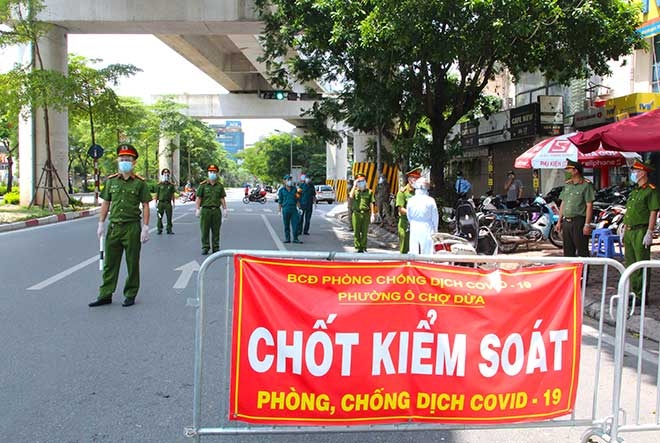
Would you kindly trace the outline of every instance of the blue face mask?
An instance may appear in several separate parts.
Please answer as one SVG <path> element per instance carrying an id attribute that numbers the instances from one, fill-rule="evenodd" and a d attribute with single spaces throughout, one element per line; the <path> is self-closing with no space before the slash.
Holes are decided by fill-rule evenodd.
<path id="1" fill-rule="evenodd" d="M 118 168 L 121 173 L 129 173 L 133 170 L 133 165 L 132 161 L 119 161 L 118 164 Z"/>
<path id="2" fill-rule="evenodd" d="M 366 187 L 366 182 L 364 181 L 359 181 L 358 183 L 358 187 L 360 190 L 364 190 Z"/>
<path id="3" fill-rule="evenodd" d="M 213 172 L 209 172 L 208 175 L 209 180 L 216 180 L 217 178 L 217 174 Z"/>
<path id="4" fill-rule="evenodd" d="M 293 181 L 290 180 L 286 181 L 286 186 L 287 186 L 291 187 L 293 183 L 291 182 Z"/>
<path id="5" fill-rule="evenodd" d="M 634 183 L 637 183 L 638 178 L 638 174 L 635 172 L 631 172 L 630 175 L 630 181 Z"/>

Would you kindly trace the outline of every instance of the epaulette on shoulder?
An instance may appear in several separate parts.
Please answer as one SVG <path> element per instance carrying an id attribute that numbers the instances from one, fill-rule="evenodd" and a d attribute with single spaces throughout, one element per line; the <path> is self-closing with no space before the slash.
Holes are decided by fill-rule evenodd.
<path id="1" fill-rule="evenodd" d="M 572 179 L 569 179 L 565 181 L 565 184 L 569 184 L 572 183 Z"/>
<path id="2" fill-rule="evenodd" d="M 584 181 L 588 183 L 592 183 L 590 184 L 594 183 L 590 180 L 586 178 L 583 178 Z"/>
<path id="3" fill-rule="evenodd" d="M 656 186 L 654 184 L 650 183 L 647 185 L 652 189 L 656 189 Z"/>
<path id="4" fill-rule="evenodd" d="M 209 181 L 206 180 L 202 180 L 204 181 L 200 182 L 200 185 L 205 184 Z"/>
<path id="5" fill-rule="evenodd" d="M 117 177 L 121 174 L 117 173 L 113 173 L 115 174 L 112 174 L 107 177 L 108 179 Z"/>
<path id="6" fill-rule="evenodd" d="M 133 175 L 133 176 L 138 179 L 142 181 L 144 181 L 146 180 L 142 177 L 136 174 Z"/>

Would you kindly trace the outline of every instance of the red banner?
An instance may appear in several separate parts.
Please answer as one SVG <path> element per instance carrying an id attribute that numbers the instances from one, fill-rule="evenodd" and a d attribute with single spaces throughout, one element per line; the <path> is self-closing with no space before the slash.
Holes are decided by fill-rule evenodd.
<path id="1" fill-rule="evenodd" d="M 539 266 L 510 272 L 412 262 L 339 262 L 268 259 L 236 255 L 230 399 L 230 420 L 279 425 L 336 425 L 405 422 L 470 423 L 474 424 L 539 421 L 571 413 L 575 400 L 580 356 L 581 310 L 580 283 L 582 264 Z"/>

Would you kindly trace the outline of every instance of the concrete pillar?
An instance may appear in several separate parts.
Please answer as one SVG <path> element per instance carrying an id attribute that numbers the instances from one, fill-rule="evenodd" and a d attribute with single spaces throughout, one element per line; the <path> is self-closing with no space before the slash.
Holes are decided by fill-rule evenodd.
<path id="1" fill-rule="evenodd" d="M 354 162 L 368 162 L 367 151 L 370 141 L 373 140 L 375 141 L 375 136 L 362 132 L 356 131 L 354 134 L 354 143 L 353 147 L 354 157 Z"/>
<path id="2" fill-rule="evenodd" d="M 179 186 L 181 177 L 180 172 L 180 137 L 178 134 L 173 137 L 161 136 L 159 141 L 158 156 L 158 162 L 159 166 L 158 175 L 162 169 L 166 168 L 170 169 L 171 173 L 170 180 Z"/>
<path id="3" fill-rule="evenodd" d="M 20 185 L 20 205 L 28 205 L 33 198 L 37 184 L 41 187 L 46 186 L 45 179 L 38 183 L 47 159 L 47 151 L 43 110 L 38 109 L 26 120 L 21 118 L 19 124 L 19 163 Z M 52 162 L 66 190 L 68 178 L 68 115 L 67 111 L 59 112 L 49 109 L 50 142 Z M 53 27 L 50 33 L 39 41 L 39 48 L 45 69 L 51 69 L 67 74 L 67 34 L 65 29 L 60 27 Z M 53 204 L 59 204 L 61 200 L 66 205 L 69 205 L 63 192 L 60 199 L 57 192 L 53 192 Z M 39 189 L 35 203 L 40 205 L 43 200 L 43 189 Z M 53 175 L 53 186 L 59 186 L 57 179 Z M 25 57 L 32 57 L 32 51 L 25 51 Z"/>

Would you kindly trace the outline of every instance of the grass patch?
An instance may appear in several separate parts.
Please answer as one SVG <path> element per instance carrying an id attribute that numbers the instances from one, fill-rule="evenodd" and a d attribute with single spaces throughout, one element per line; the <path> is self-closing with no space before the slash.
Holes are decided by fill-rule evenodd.
<path id="1" fill-rule="evenodd" d="M 23 206 L 4 204 L 0 204 L 0 223 L 10 223 L 45 217 L 52 215 L 92 208 L 94 206 L 88 206 L 84 207 L 80 205 L 73 206 L 64 208 L 63 212 L 59 206 L 53 211 L 36 206 L 29 208 Z"/>

